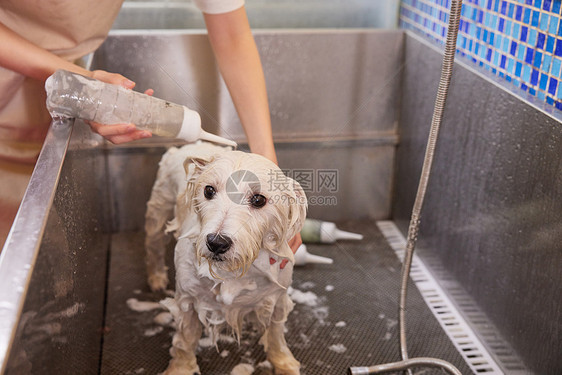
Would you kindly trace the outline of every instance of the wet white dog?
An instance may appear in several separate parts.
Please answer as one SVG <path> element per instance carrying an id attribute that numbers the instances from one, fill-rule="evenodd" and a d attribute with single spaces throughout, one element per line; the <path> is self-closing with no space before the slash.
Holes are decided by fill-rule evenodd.
<path id="1" fill-rule="evenodd" d="M 177 240 L 175 251 L 176 283 L 175 298 L 162 301 L 174 317 L 177 328 L 170 351 L 172 358 L 165 374 L 191 375 L 199 373 L 195 352 L 204 327 L 216 346 L 220 332 L 226 329 L 240 337 L 243 321 L 250 321 L 264 332 L 260 341 L 277 374 L 299 374 L 299 363 L 288 349 L 284 336 L 284 324 L 294 304 L 286 293 L 292 281 L 294 257 L 287 242 L 301 230 L 306 214 L 306 197 L 299 184 L 284 175 L 275 164 L 261 156 L 227 149 L 206 143 L 171 149 L 163 156 L 146 213 L 146 231 L 147 265 L 150 286 L 154 290 L 164 290 L 168 282 L 164 257 L 166 239 L 164 228 L 169 219 L 166 231 L 173 232 Z"/>

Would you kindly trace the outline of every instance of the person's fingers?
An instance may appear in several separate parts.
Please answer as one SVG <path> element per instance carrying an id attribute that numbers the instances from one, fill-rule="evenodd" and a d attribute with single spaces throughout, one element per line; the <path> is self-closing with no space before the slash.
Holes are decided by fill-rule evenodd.
<path id="1" fill-rule="evenodd" d="M 152 89 L 147 89 L 144 93 L 147 95 L 152 96 L 154 94 L 154 90 Z"/>
<path id="2" fill-rule="evenodd" d="M 143 130 L 136 130 L 134 131 L 126 134 L 104 137 L 107 139 L 112 143 L 115 144 L 121 144 L 140 139 L 148 138 L 152 136 L 152 135 L 149 131 Z"/>
<path id="3" fill-rule="evenodd" d="M 135 86 L 135 82 L 132 81 L 125 77 L 120 74 L 107 72 L 102 70 L 96 70 L 92 72 L 92 77 L 98 80 L 108 83 L 113 84 L 120 85 L 128 89 L 133 89 Z"/>
<path id="4" fill-rule="evenodd" d="M 110 136 L 127 134 L 132 132 L 136 130 L 136 126 L 133 124 L 122 124 L 106 125 L 90 121 L 88 123 L 94 132 L 99 134 L 104 137 Z"/>

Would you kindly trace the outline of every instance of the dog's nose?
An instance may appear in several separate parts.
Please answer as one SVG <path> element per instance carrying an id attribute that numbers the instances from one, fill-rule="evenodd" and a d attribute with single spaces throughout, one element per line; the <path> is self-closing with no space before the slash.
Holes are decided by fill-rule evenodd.
<path id="1" fill-rule="evenodd" d="M 207 247 L 212 253 L 217 254 L 222 254 L 226 252 L 230 248 L 232 244 L 232 240 L 228 236 L 224 236 L 220 234 L 216 233 L 212 233 L 207 235 L 206 243 Z"/>

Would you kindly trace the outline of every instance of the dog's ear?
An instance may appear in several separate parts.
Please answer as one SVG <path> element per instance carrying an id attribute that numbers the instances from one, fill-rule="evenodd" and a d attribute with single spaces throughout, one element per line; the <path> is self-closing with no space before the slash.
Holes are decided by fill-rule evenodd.
<path id="1" fill-rule="evenodd" d="M 214 155 L 207 155 L 202 157 L 199 156 L 187 157 L 184 162 L 183 165 L 187 176 L 190 176 L 194 174 L 199 174 L 204 168 L 204 167 L 214 159 Z"/>
<path id="2" fill-rule="evenodd" d="M 307 199 L 304 191 L 298 182 L 289 178 L 292 186 L 291 190 L 287 191 L 287 200 L 289 203 L 289 210 L 288 225 L 286 239 L 288 241 L 292 239 L 295 235 L 301 231 L 306 217 L 307 209 Z"/>

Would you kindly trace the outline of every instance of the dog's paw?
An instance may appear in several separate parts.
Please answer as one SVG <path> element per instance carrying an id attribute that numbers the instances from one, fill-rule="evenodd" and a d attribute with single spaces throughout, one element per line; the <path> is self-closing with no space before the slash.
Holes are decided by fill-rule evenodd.
<path id="1" fill-rule="evenodd" d="M 169 280 L 166 272 L 156 272 L 148 276 L 148 282 L 150 289 L 154 292 L 160 292 L 165 291 L 168 285 Z"/>

